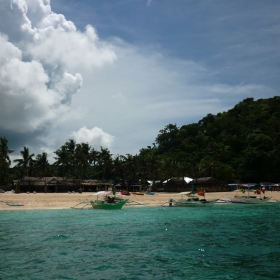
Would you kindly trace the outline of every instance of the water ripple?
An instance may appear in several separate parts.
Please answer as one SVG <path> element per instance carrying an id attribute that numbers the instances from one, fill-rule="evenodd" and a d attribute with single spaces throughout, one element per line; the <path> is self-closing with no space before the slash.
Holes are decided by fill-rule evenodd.
<path id="1" fill-rule="evenodd" d="M 139 279 L 273 279 L 277 279 L 279 272 L 278 266 L 280 253 L 280 240 L 278 212 L 280 208 L 276 205 L 272 207 L 219 205 L 211 210 L 161 207 L 131 208 L 118 211 L 86 211 L 64 210 L 56 211 L 52 210 L 44 211 L 5 211 L 0 217 L 0 246 L 1 252 L 0 273 L 0 279 Z"/>

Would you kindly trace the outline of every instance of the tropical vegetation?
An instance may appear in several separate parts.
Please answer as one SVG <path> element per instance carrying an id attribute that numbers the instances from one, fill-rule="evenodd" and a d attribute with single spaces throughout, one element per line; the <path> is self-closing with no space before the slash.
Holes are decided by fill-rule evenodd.
<path id="1" fill-rule="evenodd" d="M 8 146 L 8 140 L 4 137 L 0 137 L 0 186 L 6 183 L 13 178 L 27 176 L 60 176 L 65 178 L 96 179 L 120 179 L 163 180 L 173 177 L 210 177 L 229 182 L 239 181 L 246 182 L 280 182 L 280 96 L 272 98 L 255 100 L 251 98 L 245 99 L 228 111 L 219 113 L 217 115 L 209 114 L 196 123 L 179 126 L 170 123 L 160 130 L 151 146 L 140 149 L 138 154 L 112 155 L 108 148 L 101 147 L 98 151 L 87 143 L 76 143 L 72 138 L 55 151 L 55 163 L 49 164 L 47 154 L 43 153 L 36 156 L 30 153 L 28 148 L 24 147 L 21 152 L 22 158 L 13 160 L 16 164 L 12 169 L 9 154 L 13 152 Z"/>

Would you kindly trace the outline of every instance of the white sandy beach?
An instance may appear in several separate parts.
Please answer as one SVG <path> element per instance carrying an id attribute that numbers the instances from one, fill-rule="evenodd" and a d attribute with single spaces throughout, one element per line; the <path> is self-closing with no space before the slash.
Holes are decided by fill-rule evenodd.
<path id="1" fill-rule="evenodd" d="M 44 209 L 69 209 L 76 206 L 78 203 L 97 199 L 92 193 L 86 192 L 81 194 L 79 193 L 38 193 L 34 194 L 32 193 L 28 194 L 26 193 L 17 194 L 11 193 L 0 193 L 0 210 L 21 210 Z M 162 206 L 160 205 L 168 206 L 168 202 L 170 198 L 177 200 L 182 197 L 177 193 L 155 193 L 155 195 L 136 195 L 132 194 L 129 196 L 123 196 L 123 198 L 129 199 L 129 203 L 125 205 L 125 207 L 146 206 Z M 215 199 L 222 199 L 227 200 L 237 194 L 241 194 L 242 193 L 230 192 L 216 192 L 214 193 L 206 193 L 206 198 L 210 200 Z M 271 202 L 280 201 L 280 192 L 275 191 L 271 192 L 270 191 L 265 193 L 265 196 L 272 197 Z M 23 205 L 21 206 L 9 206 L 16 204 Z M 84 206 L 82 203 L 80 207 Z"/>

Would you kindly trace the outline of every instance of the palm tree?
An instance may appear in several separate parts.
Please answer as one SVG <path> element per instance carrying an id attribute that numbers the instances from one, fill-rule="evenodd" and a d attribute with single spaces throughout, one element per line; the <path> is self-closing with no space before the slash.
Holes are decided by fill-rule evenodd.
<path id="1" fill-rule="evenodd" d="M 23 175 L 28 176 L 29 172 L 29 169 L 33 162 L 33 158 L 34 154 L 29 155 L 29 149 L 26 147 L 24 147 L 24 150 L 19 152 L 22 154 L 22 159 L 15 159 L 14 162 L 18 162 L 17 163 L 16 167 L 17 166 L 21 167 L 23 171 Z"/>
<path id="2" fill-rule="evenodd" d="M 11 162 L 11 161 L 9 157 L 9 153 L 12 153 L 14 150 L 8 148 L 8 140 L 4 137 L 0 137 L 0 154 L 3 159 L 9 163 L 10 166 Z"/>
<path id="3" fill-rule="evenodd" d="M 95 150 L 93 147 L 90 151 L 89 156 L 89 162 L 92 166 L 93 164 L 92 169 L 91 175 L 94 179 L 97 175 L 97 171 L 96 168 L 97 170 L 96 164 L 98 161 L 100 152 Z"/>
<path id="4" fill-rule="evenodd" d="M 8 140 L 4 137 L 0 137 L 0 186 L 5 184 L 4 183 L 8 180 L 9 172 L 11 161 L 9 157 L 9 153 L 11 153 L 14 151 L 8 148 Z"/>
<path id="5" fill-rule="evenodd" d="M 71 160 L 71 154 L 69 154 L 68 150 L 65 144 L 62 147 L 54 152 L 54 153 L 58 156 L 53 158 L 57 160 L 54 163 L 55 166 L 58 166 L 63 177 L 69 178 L 68 177 L 68 176 Z"/>
<path id="6" fill-rule="evenodd" d="M 120 155 L 116 155 L 116 156 L 113 161 L 113 167 L 112 171 L 114 172 L 114 177 L 117 178 L 123 178 L 123 161 Z"/>
<path id="7" fill-rule="evenodd" d="M 59 166 L 59 170 L 60 176 L 66 177 L 66 180 L 69 176 L 74 174 L 74 167 L 75 163 L 74 160 L 75 155 L 76 143 L 73 139 L 69 139 L 69 141 L 67 142 L 54 152 L 54 153 L 58 156 L 53 158 L 55 159 L 54 166 Z"/>
<path id="8" fill-rule="evenodd" d="M 38 154 L 36 157 L 35 164 L 35 166 L 38 172 L 41 177 L 46 177 L 47 171 L 48 173 L 49 165 L 47 157 L 47 153 L 43 152 L 42 154 Z"/>
<path id="9" fill-rule="evenodd" d="M 126 154 L 126 156 L 121 156 L 121 158 L 123 161 L 123 163 L 125 175 L 128 179 L 135 179 L 136 175 L 136 170 L 137 166 L 136 161 L 136 156 L 134 156 L 130 154 Z"/>
<path id="10" fill-rule="evenodd" d="M 102 172 L 102 179 L 105 179 L 108 175 L 109 177 L 109 173 L 112 162 L 112 156 L 108 148 L 105 148 L 101 147 L 101 152 L 100 150 L 98 162 L 99 162 L 99 167 L 101 168 Z"/>
<path id="11" fill-rule="evenodd" d="M 153 147 L 149 146 L 146 147 L 148 148 L 142 149 L 140 151 L 140 156 L 139 156 L 141 164 L 141 170 L 145 176 L 146 176 L 150 177 L 145 179 L 152 179 L 153 183 L 153 187 L 155 185 L 156 177 L 158 176 L 160 163 L 160 158 L 158 154 L 157 153 L 157 148 L 155 144 L 156 143 L 153 143 Z"/>
<path id="12" fill-rule="evenodd" d="M 82 144 L 77 144 L 76 147 L 74 155 L 74 159 L 77 171 L 78 177 L 81 178 L 86 176 L 87 178 L 87 172 L 90 165 L 89 163 L 90 159 L 90 147 L 88 143 L 80 143 Z"/>
<path id="13" fill-rule="evenodd" d="M 153 181 L 152 185 L 155 186 L 155 181 L 157 176 L 158 168 L 158 155 L 156 155 L 155 151 L 150 151 L 152 152 L 145 156 L 147 171 L 147 175 L 148 173 L 150 177 L 151 175 L 152 183 Z"/>
<path id="14" fill-rule="evenodd" d="M 64 147 L 65 146 L 66 147 L 68 155 L 68 162 L 69 160 L 68 169 L 69 169 L 68 172 L 73 176 L 74 176 L 75 170 L 75 154 L 76 144 L 75 140 L 71 139 L 69 139 L 69 141 L 65 143 Z"/>

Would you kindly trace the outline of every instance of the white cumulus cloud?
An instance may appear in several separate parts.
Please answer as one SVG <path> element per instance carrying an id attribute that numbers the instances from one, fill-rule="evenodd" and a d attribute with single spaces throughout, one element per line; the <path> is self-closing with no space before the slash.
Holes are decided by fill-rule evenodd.
<path id="1" fill-rule="evenodd" d="M 92 146 L 97 149 L 101 147 L 110 149 L 114 141 L 115 137 L 105 132 L 100 128 L 96 127 L 89 129 L 87 127 L 83 127 L 77 131 L 72 133 L 71 137 L 77 141 L 75 142 L 82 143 L 80 142 L 88 143 Z"/>
<path id="2" fill-rule="evenodd" d="M 27 133 L 49 127 L 58 120 L 68 119 L 78 114 L 70 113 L 72 97 L 80 91 L 83 81 L 82 74 L 76 71 L 86 68 L 100 67 L 107 63 L 111 63 L 117 58 L 109 45 L 101 43 L 94 28 L 88 25 L 84 33 L 79 32 L 71 21 L 67 21 L 63 15 L 52 12 L 49 0 L 5 0 L 0 2 L 0 43 L 1 47 L 0 58 L 0 98 L 1 102 L 0 119 L 0 130 L 13 131 L 20 133 Z"/>

